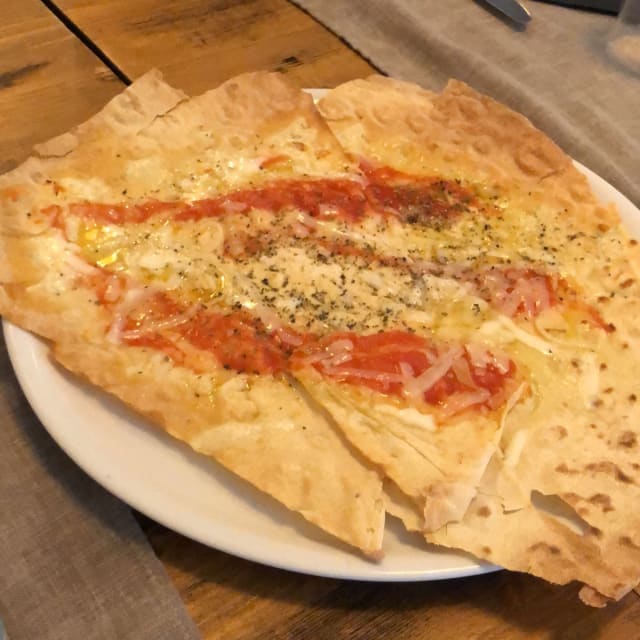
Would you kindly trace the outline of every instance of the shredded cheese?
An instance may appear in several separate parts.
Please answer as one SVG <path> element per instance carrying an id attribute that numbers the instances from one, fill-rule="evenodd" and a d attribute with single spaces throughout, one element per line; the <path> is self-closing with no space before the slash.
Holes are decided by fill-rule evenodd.
<path id="1" fill-rule="evenodd" d="M 530 347 L 546 355 L 553 355 L 553 350 L 552 345 L 538 336 L 535 336 L 517 326 L 511 319 L 505 316 L 501 316 L 495 319 L 485 322 L 479 330 L 479 333 L 488 336 L 508 336 L 511 341 L 517 340 Z"/>

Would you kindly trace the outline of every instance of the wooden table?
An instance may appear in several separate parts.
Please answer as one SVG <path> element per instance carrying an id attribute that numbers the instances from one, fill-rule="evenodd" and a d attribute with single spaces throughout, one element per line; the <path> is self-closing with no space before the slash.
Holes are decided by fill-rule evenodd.
<path id="1" fill-rule="evenodd" d="M 8 170 L 27 156 L 32 144 L 58 134 L 91 115 L 130 81 L 152 66 L 160 68 L 171 83 L 190 93 L 198 93 L 240 72 L 259 68 L 283 71 L 301 86 L 322 87 L 370 74 L 373 68 L 331 33 L 286 0 L 248 0 L 242 3 L 225 0 L 58 0 L 56 5 L 38 0 L 2 0 L 4 21 L 0 25 L 0 171 Z M 635 593 L 601 611 L 580 605 L 575 586 L 555 587 L 528 576 L 502 572 L 454 581 L 390 584 L 351 582 L 305 576 L 254 564 L 200 545 L 140 516 L 140 523 L 206 640 L 229 638 L 234 640 L 281 639 L 373 639 L 426 638 L 505 640 L 525 638 L 589 640 L 639 638 L 640 601 Z"/>

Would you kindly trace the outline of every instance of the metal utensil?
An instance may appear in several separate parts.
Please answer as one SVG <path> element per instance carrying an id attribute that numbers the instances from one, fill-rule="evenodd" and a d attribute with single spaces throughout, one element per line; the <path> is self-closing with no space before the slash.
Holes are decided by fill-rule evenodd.
<path id="1" fill-rule="evenodd" d="M 531 19 L 531 15 L 525 6 L 517 0 L 483 0 L 496 9 L 515 22 L 520 25 L 526 25 Z"/>
<path id="2" fill-rule="evenodd" d="M 618 13 L 622 6 L 624 0 L 539 0 L 539 1 L 566 6 L 573 8 L 588 9 L 609 13 Z"/>

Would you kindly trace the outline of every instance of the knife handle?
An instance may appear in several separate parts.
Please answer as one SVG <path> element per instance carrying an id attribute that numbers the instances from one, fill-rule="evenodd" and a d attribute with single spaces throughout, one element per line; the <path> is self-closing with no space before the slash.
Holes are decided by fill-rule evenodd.
<path id="1" fill-rule="evenodd" d="M 624 0 L 538 0 L 538 1 L 565 6 L 571 8 L 586 9 L 613 14 L 617 14 L 622 7 Z"/>

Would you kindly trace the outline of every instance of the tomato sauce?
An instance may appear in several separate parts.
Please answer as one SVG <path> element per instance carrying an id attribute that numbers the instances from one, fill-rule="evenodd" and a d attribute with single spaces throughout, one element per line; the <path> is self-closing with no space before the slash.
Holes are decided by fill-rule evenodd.
<path id="1" fill-rule="evenodd" d="M 613 325 L 606 323 L 598 311 L 581 299 L 575 287 L 571 286 L 567 280 L 556 274 L 550 274 L 533 268 L 494 266 L 489 268 L 461 272 L 460 279 L 471 283 L 475 294 L 509 317 L 518 317 L 532 320 L 548 309 L 556 307 L 572 310 L 581 314 L 590 325 L 608 332 L 615 331 Z"/>
<path id="2" fill-rule="evenodd" d="M 468 348 L 461 345 L 454 350 L 407 331 L 385 331 L 367 336 L 343 331 L 327 335 L 302 334 L 287 326 L 279 330 L 268 329 L 262 321 L 244 310 L 215 313 L 200 305 L 186 306 L 159 292 L 143 296 L 137 304 L 122 311 L 119 306 L 128 284 L 125 276 L 115 276 L 105 269 L 83 279 L 95 293 L 98 302 L 127 317 L 119 317 L 121 342 L 159 350 L 177 364 L 190 366 L 186 346 L 213 355 L 222 367 L 242 373 L 281 375 L 309 366 L 326 377 L 394 396 L 421 395 L 420 400 L 432 405 L 444 405 L 451 397 L 480 392 L 475 406 L 494 408 L 492 398 L 505 398 L 505 391 L 515 376 L 515 364 L 490 357 L 475 361 Z M 414 176 L 384 167 L 362 166 L 362 181 L 345 179 L 284 179 L 217 197 L 187 203 L 152 201 L 134 204 L 107 204 L 73 203 L 65 210 L 56 204 L 43 211 L 53 226 L 65 231 L 67 214 L 100 224 L 139 224 L 156 217 L 181 221 L 244 215 L 255 209 L 275 214 L 285 210 L 299 210 L 313 218 L 332 218 L 356 224 L 368 216 L 390 217 L 406 224 L 440 227 L 468 211 L 483 208 L 472 190 L 456 181 Z M 570 304 L 583 310 L 590 323 L 609 330 L 595 310 L 581 302 L 563 279 L 529 268 L 497 266 L 483 269 L 456 268 L 446 275 L 471 284 L 473 292 L 506 315 L 531 319 L 552 306 Z M 402 259 L 377 255 L 370 246 L 366 251 L 350 242 L 334 243 L 322 237 L 313 238 L 317 244 L 333 252 L 406 269 L 416 268 Z M 254 241 L 238 238 L 241 252 L 260 251 L 267 234 Z M 285 157 L 275 156 L 265 166 L 285 162 Z M 344 350 L 336 355 L 332 350 L 340 343 Z M 407 395 L 407 384 L 413 391 Z"/>
<path id="3" fill-rule="evenodd" d="M 135 337 L 128 337 L 123 341 L 132 346 L 138 346 L 152 349 L 163 353 L 173 362 L 178 365 L 188 365 L 185 353 L 170 339 L 158 333 L 153 333 Z"/>
<path id="4" fill-rule="evenodd" d="M 519 317 L 534 318 L 542 312 L 557 305 L 562 298 L 569 290 L 566 282 L 559 278 L 555 278 L 548 274 L 529 267 L 525 268 L 498 265 L 487 268 L 474 270 L 463 273 L 463 279 L 472 283 L 476 294 L 510 317 Z"/>
<path id="5" fill-rule="evenodd" d="M 368 183 L 365 193 L 369 204 L 373 210 L 385 212 L 396 217 L 404 223 L 428 226 L 440 225 L 453 220 L 471 207 L 481 208 L 481 203 L 471 189 L 462 185 L 460 181 L 431 177 L 418 177 L 395 170 L 389 167 L 371 167 L 363 163 L 361 168 L 367 177 Z"/>
<path id="6" fill-rule="evenodd" d="M 412 377 L 417 378 L 421 376 L 437 362 L 442 347 L 422 336 L 406 331 L 392 330 L 369 335 L 361 335 L 345 332 L 328 335 L 307 344 L 293 354 L 292 365 L 294 369 L 303 367 L 311 361 L 314 368 L 324 375 L 347 383 L 366 387 L 385 394 L 404 396 L 406 391 L 403 380 L 409 371 Z M 510 360 L 501 368 L 490 360 L 481 366 L 475 365 L 466 349 L 461 349 L 458 358 L 463 359 L 469 373 L 469 379 L 463 380 L 457 375 L 454 366 L 450 368 L 422 393 L 424 401 L 432 405 L 442 404 L 453 394 L 485 388 L 492 395 L 499 393 L 504 387 L 507 380 L 515 376 L 515 364 Z M 339 341 L 353 345 L 337 364 L 331 363 L 330 368 L 325 366 L 326 360 L 313 361 L 313 356 L 328 350 Z"/>
<path id="7" fill-rule="evenodd" d="M 368 215 L 394 217 L 405 223 L 426 225 L 451 221 L 471 206 L 480 204 L 472 190 L 453 180 L 412 176 L 389 169 L 363 169 L 363 181 L 338 178 L 324 179 L 282 179 L 249 189 L 243 189 L 220 196 L 186 203 L 154 201 L 126 204 L 86 203 L 73 203 L 68 206 L 71 215 L 102 224 L 137 224 L 159 216 L 181 221 L 241 214 L 257 209 L 275 214 L 288 209 L 299 210 L 314 218 L 330 217 L 356 224 Z M 53 205 L 44 211 L 50 215 L 55 226 L 60 226 L 61 206 Z"/>
<path id="8" fill-rule="evenodd" d="M 214 354 L 223 367 L 241 372 L 260 374 L 278 374 L 287 370 L 288 350 L 276 337 L 266 332 L 264 326 L 259 320 L 241 312 L 234 312 L 226 314 L 200 312 L 189 322 L 178 328 L 180 335 L 197 348 Z"/>
<path id="9" fill-rule="evenodd" d="M 242 373 L 270 375 L 281 375 L 311 366 L 323 376 L 352 385 L 363 386 L 381 393 L 401 397 L 407 395 L 401 378 L 409 372 L 412 377 L 419 377 L 438 360 L 441 347 L 423 337 L 407 331 L 395 330 L 366 335 L 349 332 L 336 332 L 323 336 L 295 331 L 292 327 L 268 330 L 262 321 L 243 310 L 225 313 L 210 311 L 200 306 L 191 311 L 161 291 L 141 298 L 140 302 L 127 310 L 120 334 L 121 341 L 126 344 L 159 350 L 178 365 L 189 366 L 189 358 L 180 346 L 182 340 L 199 350 L 213 355 L 222 367 Z M 464 359 L 471 377 L 462 381 L 453 367 L 445 371 L 422 395 L 422 400 L 431 405 L 441 405 L 454 394 L 470 390 L 486 389 L 491 397 L 500 393 L 515 373 L 515 365 L 509 361 L 509 366 L 502 369 L 490 363 L 479 367 L 475 365 L 467 352 L 461 348 L 459 357 Z M 335 357 L 330 349 L 341 343 L 350 347 L 339 363 L 326 364 Z M 488 400 L 477 404 L 490 407 Z M 113 302 L 115 311 L 119 302 Z"/>

